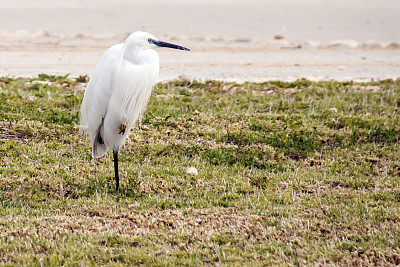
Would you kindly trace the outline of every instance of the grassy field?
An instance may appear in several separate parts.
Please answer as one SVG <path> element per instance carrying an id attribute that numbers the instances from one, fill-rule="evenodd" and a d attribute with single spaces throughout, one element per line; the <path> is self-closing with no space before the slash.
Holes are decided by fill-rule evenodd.
<path id="1" fill-rule="evenodd" d="M 214 265 L 236 266 L 287 265 L 400 265 L 400 80 L 362 83 L 328 81 L 324 82 L 299 81 L 236 84 L 211 81 L 204 82 L 174 81 L 156 85 L 141 125 L 133 130 L 127 143 L 120 155 L 121 195 L 115 195 L 112 153 L 97 161 L 91 159 L 89 141 L 78 133 L 79 110 L 86 78 L 55 77 L 44 74 L 35 79 L 0 77 L 0 148 L 1 152 L 0 181 L 0 262 L 9 265 L 47 266 L 136 265 L 186 265 L 191 266 Z M 186 173 L 187 167 L 196 167 L 198 175 Z"/>

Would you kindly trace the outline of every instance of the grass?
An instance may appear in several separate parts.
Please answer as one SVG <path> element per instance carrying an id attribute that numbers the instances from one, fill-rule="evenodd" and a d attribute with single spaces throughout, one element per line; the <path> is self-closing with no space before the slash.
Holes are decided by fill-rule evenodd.
<path id="1" fill-rule="evenodd" d="M 111 153 L 97 161 L 92 160 L 88 141 L 78 133 L 79 109 L 87 76 L 76 79 L 42 74 L 36 79 L 0 77 L 0 151 L 0 262 L 9 266 L 109 265 L 114 266 L 148 265 L 184 265 L 191 266 L 214 265 L 236 266 L 253 265 L 400 265 L 400 81 L 387 80 L 362 83 L 328 81 L 316 82 L 305 80 L 239 84 L 211 81 L 202 82 L 173 81 L 156 85 L 141 125 L 133 130 L 120 156 L 120 166 L 122 195 L 114 194 L 113 162 Z M 188 167 L 196 167 L 198 176 L 185 173 Z"/>

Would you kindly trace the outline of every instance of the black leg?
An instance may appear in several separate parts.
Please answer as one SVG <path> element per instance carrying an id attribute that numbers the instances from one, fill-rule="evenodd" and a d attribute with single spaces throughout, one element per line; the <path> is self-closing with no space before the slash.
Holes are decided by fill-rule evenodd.
<path id="1" fill-rule="evenodd" d="M 113 151 L 114 161 L 115 176 L 116 184 L 116 190 L 117 194 L 120 193 L 119 182 L 118 165 L 118 151 Z"/>

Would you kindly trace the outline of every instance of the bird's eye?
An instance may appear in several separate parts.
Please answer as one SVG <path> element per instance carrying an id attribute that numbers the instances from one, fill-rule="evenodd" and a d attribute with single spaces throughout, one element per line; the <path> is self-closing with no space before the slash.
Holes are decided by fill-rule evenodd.
<path id="1" fill-rule="evenodd" d="M 148 42 L 151 43 L 152 41 L 152 39 L 150 38 L 148 38 Z"/>

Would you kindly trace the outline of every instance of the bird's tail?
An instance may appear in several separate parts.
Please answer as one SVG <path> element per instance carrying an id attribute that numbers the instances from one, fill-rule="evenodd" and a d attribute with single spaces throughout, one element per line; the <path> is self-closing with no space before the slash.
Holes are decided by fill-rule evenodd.
<path id="1" fill-rule="evenodd" d="M 101 157 L 106 154 L 107 150 L 106 144 L 105 146 L 102 136 L 101 137 L 100 133 L 99 131 L 94 139 L 93 137 L 92 150 L 92 156 L 93 158 L 97 158 Z"/>
<path id="2" fill-rule="evenodd" d="M 94 158 L 98 158 L 104 156 L 106 154 L 107 150 L 106 146 L 103 144 L 101 144 L 97 143 L 96 145 L 95 143 L 92 149 L 92 157 Z"/>

